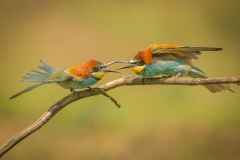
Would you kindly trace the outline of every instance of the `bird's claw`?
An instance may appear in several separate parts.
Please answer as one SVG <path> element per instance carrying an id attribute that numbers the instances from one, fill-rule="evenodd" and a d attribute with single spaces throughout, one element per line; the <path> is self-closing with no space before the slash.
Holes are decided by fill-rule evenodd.
<path id="1" fill-rule="evenodd" d="M 73 87 L 72 89 L 71 87 L 70 92 L 76 93 L 76 91 L 74 91 Z"/>
<path id="2" fill-rule="evenodd" d="M 174 83 L 178 83 L 176 82 L 179 76 L 181 76 L 181 73 L 179 71 L 178 73 L 175 77 L 174 79 Z"/>
<path id="3" fill-rule="evenodd" d="M 92 91 L 96 90 L 95 91 L 100 89 L 103 90 L 100 88 L 96 88 L 86 87 L 90 90 L 94 90 Z"/>
<path id="4" fill-rule="evenodd" d="M 176 82 L 178 78 L 178 77 L 175 77 L 174 79 L 174 83 L 178 83 Z"/>

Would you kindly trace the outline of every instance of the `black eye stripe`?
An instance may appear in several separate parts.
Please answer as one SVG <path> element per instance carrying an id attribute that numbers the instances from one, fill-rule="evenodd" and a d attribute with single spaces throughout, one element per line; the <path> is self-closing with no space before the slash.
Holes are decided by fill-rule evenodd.
<path id="1" fill-rule="evenodd" d="M 142 60 L 141 62 L 135 62 L 130 64 L 134 64 L 138 66 L 141 66 L 145 64 Z"/>
<path id="2" fill-rule="evenodd" d="M 97 67 L 93 67 L 92 70 L 92 72 L 97 72 L 101 69 Z"/>

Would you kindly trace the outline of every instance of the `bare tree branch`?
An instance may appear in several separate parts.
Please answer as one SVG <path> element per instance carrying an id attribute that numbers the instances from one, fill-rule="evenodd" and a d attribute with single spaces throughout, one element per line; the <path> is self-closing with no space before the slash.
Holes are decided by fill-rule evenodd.
<path id="1" fill-rule="evenodd" d="M 240 77 L 212 78 L 178 78 L 175 82 L 175 78 L 165 78 L 161 77 L 153 78 L 142 78 L 144 77 L 137 78 L 133 78 L 129 76 L 125 76 L 125 77 L 115 80 L 112 81 L 93 89 L 88 89 L 77 92 L 72 93 L 59 101 L 53 105 L 35 122 L 20 132 L 16 134 L 0 147 L 0 157 L 1 157 L 17 144 L 34 132 L 39 129 L 45 124 L 57 113 L 66 106 L 71 103 L 80 99 L 101 94 L 102 94 L 107 97 L 111 100 L 120 108 L 120 104 L 114 99 L 105 92 L 107 91 L 121 86 L 128 85 L 158 85 L 156 84 L 165 85 L 194 85 L 217 84 L 227 84 L 234 83 L 240 85 Z"/>

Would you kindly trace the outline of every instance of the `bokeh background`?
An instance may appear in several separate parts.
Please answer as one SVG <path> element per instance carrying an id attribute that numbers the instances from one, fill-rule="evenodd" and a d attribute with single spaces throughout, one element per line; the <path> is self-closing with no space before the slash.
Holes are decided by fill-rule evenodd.
<path id="1" fill-rule="evenodd" d="M 203 46 L 221 47 L 225 50 L 218 52 L 204 52 L 194 64 L 211 76 L 218 77 L 240 76 L 240 55 L 239 51 L 240 41 L 240 1 L 218 0 L 210 0 L 192 1 L 188 0 L 176 1 L 153 0 L 145 1 L 112 1 L 108 0 L 96 1 L 89 1 L 5 0 L 0 0 L 0 65 L 1 69 L 0 88 L 0 143 L 2 144 L 15 134 L 35 121 L 53 104 L 70 93 L 54 84 L 42 86 L 9 101 L 10 96 L 23 89 L 33 84 L 20 84 L 22 76 L 32 69 L 36 69 L 40 64 L 40 59 L 59 69 L 64 69 L 92 58 L 104 62 L 116 60 L 130 60 L 137 51 L 146 49 L 151 43 Z M 190 87 L 186 86 L 142 86 L 120 87 L 108 92 L 121 103 L 122 108 L 118 109 L 111 101 L 101 95 L 84 99 L 73 103 L 66 107 L 42 128 L 24 140 L 6 154 L 3 158 L 7 160 L 18 159 L 52 159 L 68 159 L 109 160 L 136 159 L 141 160 L 150 159 L 179 160 L 183 159 L 206 160 L 216 159 L 221 160 L 235 160 L 240 159 L 240 87 L 232 83 L 231 88 L 237 93 L 225 92 L 213 94 L 201 86 Z M 136 77 L 130 70 L 123 70 L 121 74 L 109 74 L 105 77 L 96 86 L 121 77 L 125 75 Z M 109 68 L 118 68 L 124 65 L 118 64 Z"/>

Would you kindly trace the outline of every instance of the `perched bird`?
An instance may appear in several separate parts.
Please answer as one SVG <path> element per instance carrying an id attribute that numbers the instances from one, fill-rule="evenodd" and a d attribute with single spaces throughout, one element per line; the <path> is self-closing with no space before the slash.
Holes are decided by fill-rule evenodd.
<path id="1" fill-rule="evenodd" d="M 89 87 L 94 84 L 98 82 L 107 72 L 113 72 L 120 73 L 115 71 L 104 69 L 108 66 L 114 63 L 124 63 L 120 61 L 115 61 L 108 63 L 102 63 L 95 60 L 91 59 L 82 64 L 79 64 L 71 67 L 65 70 L 58 70 L 44 62 L 40 60 L 40 62 L 44 65 L 38 67 L 42 70 L 33 70 L 25 75 L 23 78 L 22 83 L 29 82 L 40 82 L 40 83 L 33 85 L 12 96 L 10 99 L 12 99 L 41 85 L 51 83 L 56 83 L 62 87 L 66 89 L 70 89 L 71 92 L 75 89 L 80 89 Z"/>
<path id="2" fill-rule="evenodd" d="M 180 76 L 189 76 L 195 78 L 208 78 L 209 76 L 198 68 L 194 66 L 192 60 L 199 58 L 197 56 L 201 54 L 201 51 L 217 51 L 222 50 L 222 48 L 202 47 L 179 46 L 175 45 L 165 44 L 161 45 L 155 44 L 151 44 L 147 50 L 143 51 L 139 51 L 129 63 L 132 65 L 121 68 L 117 70 L 129 68 L 137 74 L 144 77 L 152 77 L 161 74 L 171 76 L 175 76 L 176 80 Z M 213 93 L 222 91 L 223 90 L 229 90 L 233 92 L 228 85 L 224 84 L 206 84 L 205 87 Z"/>

